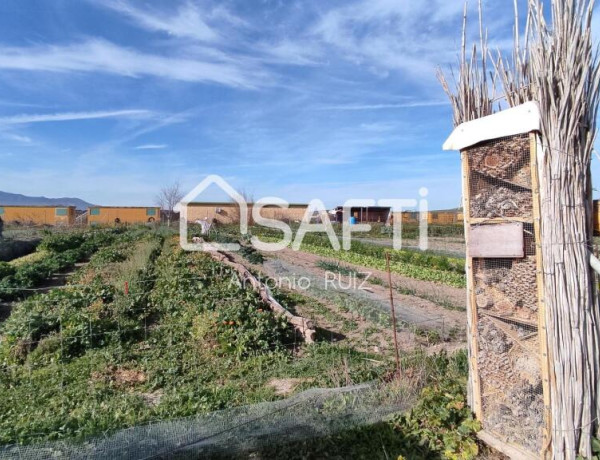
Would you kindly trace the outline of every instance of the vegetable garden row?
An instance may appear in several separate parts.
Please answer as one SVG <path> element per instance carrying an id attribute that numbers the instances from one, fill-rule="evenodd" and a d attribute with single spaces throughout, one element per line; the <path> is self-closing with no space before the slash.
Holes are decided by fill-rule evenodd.
<path id="1" fill-rule="evenodd" d="M 307 234 L 303 240 L 300 250 L 352 264 L 382 270 L 386 269 L 385 253 L 390 253 L 390 268 L 392 272 L 407 277 L 424 281 L 430 281 L 454 287 L 462 288 L 466 287 L 466 281 L 464 267 L 465 263 L 464 259 L 454 258 L 436 254 L 411 250 L 394 250 L 381 246 L 353 240 L 349 251 L 341 250 L 337 251 L 333 249 L 329 240 L 325 235 Z M 251 232 L 261 240 L 267 242 L 279 241 L 281 234 L 276 231 L 261 227 L 252 227 Z"/>
<path id="2" fill-rule="evenodd" d="M 13 301 L 11 316 L 0 325 L 0 443 L 6 445 L 66 439 L 75 441 L 150 422 L 162 421 L 283 398 L 290 393 L 281 393 L 273 382 L 295 382 L 291 391 L 389 381 L 394 366 L 391 357 L 360 352 L 345 344 L 325 341 L 303 345 L 286 322 L 268 309 L 252 289 L 243 285 L 232 270 L 202 253 L 182 252 L 175 236 L 141 228 L 122 231 L 105 229 L 46 236 L 35 254 L 2 266 L 0 282 L 2 300 Z M 332 438 L 289 446 L 268 445 L 274 455 L 296 456 L 319 451 L 345 437 L 361 436 L 364 442 L 347 448 L 349 454 L 379 450 L 383 441 L 389 452 L 416 454 L 440 452 L 447 448 L 446 437 L 455 444 L 449 451 L 476 451 L 470 414 L 464 408 L 464 386 L 435 386 L 448 372 L 439 366 L 452 366 L 457 380 L 464 378 L 464 355 L 453 358 L 406 354 L 401 358 L 408 377 L 400 383 L 401 393 L 415 398 L 424 384 L 433 385 L 422 397 L 447 399 L 447 415 L 432 417 L 428 425 L 414 422 L 429 410 L 423 407 L 375 427 L 349 431 Z M 34 289 L 58 271 L 70 269 L 81 262 L 63 285 L 40 294 Z M 293 312 L 295 303 L 304 301 L 298 294 L 276 293 L 278 300 Z M 261 255 L 253 251 L 244 256 L 258 261 Z M 373 442 L 374 431 L 382 441 Z"/>
<path id="3" fill-rule="evenodd" d="M 192 415 L 244 404 L 280 398 L 267 383 L 270 379 L 283 377 L 303 379 L 299 388 L 337 386 L 343 368 L 349 382 L 370 381 L 383 376 L 389 369 L 388 365 L 370 361 L 368 356 L 341 345 L 322 343 L 308 347 L 301 357 L 294 357 L 293 343 L 297 341 L 287 324 L 264 306 L 256 294 L 239 283 L 232 272 L 206 255 L 182 252 L 173 239 L 147 231 L 118 233 L 102 231 L 97 233 L 47 238 L 42 247 L 50 253 L 42 260 L 56 260 L 55 247 L 64 251 L 79 251 L 84 242 L 95 241 L 89 263 L 71 275 L 66 286 L 33 296 L 15 304 L 11 315 L 0 327 L 0 414 L 0 443 L 8 443 L 83 437 L 151 421 Z M 16 286 L 16 274 L 12 272 L 1 281 Z M 30 264 L 39 267 L 40 260 Z"/>

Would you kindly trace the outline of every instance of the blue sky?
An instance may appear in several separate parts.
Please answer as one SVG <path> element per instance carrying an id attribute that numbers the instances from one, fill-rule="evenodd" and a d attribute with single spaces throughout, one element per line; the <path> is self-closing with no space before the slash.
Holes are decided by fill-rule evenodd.
<path id="1" fill-rule="evenodd" d="M 331 207 L 349 198 L 418 198 L 419 187 L 428 187 L 431 208 L 457 207 L 461 197 L 458 153 L 441 151 L 441 145 L 451 130 L 451 110 L 434 74 L 437 66 L 446 68 L 455 62 L 459 47 L 463 2 L 459 0 L 432 0 L 426 3 L 404 0 L 299 1 L 285 0 L 167 0 L 1 0 L 0 15 L 0 190 L 31 195 L 76 196 L 97 204 L 150 205 L 160 187 L 178 180 L 188 190 L 209 174 L 220 174 L 236 187 L 259 197 L 276 195 L 292 202 L 307 202 L 317 197 Z M 512 25 L 512 0 L 484 1 L 491 47 L 509 48 Z M 598 160 L 594 159 L 594 174 L 598 177 Z"/>

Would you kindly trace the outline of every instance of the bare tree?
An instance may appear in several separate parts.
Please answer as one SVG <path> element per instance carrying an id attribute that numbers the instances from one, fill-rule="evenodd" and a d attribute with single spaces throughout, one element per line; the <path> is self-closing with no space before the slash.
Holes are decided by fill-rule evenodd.
<path id="1" fill-rule="evenodd" d="M 182 199 L 184 195 L 181 186 L 179 182 L 175 182 L 174 184 L 161 188 L 160 193 L 155 197 L 156 204 L 160 206 L 162 210 L 167 211 L 167 221 L 169 226 L 170 226 L 175 207 Z"/>
<path id="2" fill-rule="evenodd" d="M 253 225 L 254 223 L 252 216 L 252 210 L 254 202 L 254 193 L 249 191 L 245 189 L 240 189 L 238 192 L 243 198 L 248 206 L 248 225 Z M 239 223 L 241 219 L 241 213 L 239 207 L 234 206 L 230 213 L 232 223 Z M 237 203 L 234 199 L 230 199 L 231 202 L 237 205 Z"/>

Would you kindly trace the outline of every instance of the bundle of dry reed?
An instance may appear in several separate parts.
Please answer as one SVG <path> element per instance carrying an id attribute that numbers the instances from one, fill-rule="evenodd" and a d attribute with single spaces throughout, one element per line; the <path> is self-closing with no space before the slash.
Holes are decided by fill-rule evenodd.
<path id="1" fill-rule="evenodd" d="M 550 435 L 546 446 L 554 458 L 576 459 L 577 455 L 592 457 L 591 438 L 598 435 L 598 417 L 600 413 L 600 310 L 595 279 L 588 263 L 592 237 L 592 205 L 590 163 L 595 135 L 600 92 L 600 68 L 597 50 L 593 46 L 591 32 L 593 0 L 550 0 L 550 15 L 545 16 L 540 0 L 529 0 L 525 30 L 526 43 L 520 47 L 518 14 L 515 1 L 515 39 L 513 55 L 510 61 L 498 53 L 491 76 L 485 73 L 488 54 L 482 31 L 481 56 L 466 60 L 465 50 L 466 20 L 463 29 L 463 45 L 458 82 L 454 91 L 440 73 L 440 80 L 452 103 L 455 124 L 492 113 L 494 97 L 492 91 L 497 81 L 502 88 L 507 105 L 514 106 L 529 101 L 538 102 L 541 114 L 541 154 L 538 159 L 540 205 L 541 253 L 543 267 L 545 318 L 547 356 L 541 356 L 548 364 L 550 403 L 546 421 Z M 484 28 L 480 17 L 480 31 Z"/>

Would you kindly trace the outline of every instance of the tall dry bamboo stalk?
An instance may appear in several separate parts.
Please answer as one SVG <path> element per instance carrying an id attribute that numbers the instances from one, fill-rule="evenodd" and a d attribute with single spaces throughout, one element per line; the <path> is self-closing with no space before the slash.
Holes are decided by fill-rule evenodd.
<path id="1" fill-rule="evenodd" d="M 595 278 L 589 267 L 589 255 L 592 242 L 592 204 L 590 166 L 596 127 L 600 78 L 597 53 L 592 49 L 591 22 L 594 0 L 558 0 L 551 3 L 552 19 L 551 28 L 546 24 L 540 0 L 530 0 L 530 12 L 533 43 L 526 58 L 529 63 L 525 80 L 529 97 L 540 104 L 543 156 L 539 164 L 541 208 L 541 241 L 543 261 L 548 351 L 550 355 L 552 453 L 555 458 L 575 459 L 578 453 L 588 458 L 592 456 L 591 439 L 597 432 L 597 417 L 599 412 L 600 316 Z"/>
<path id="2" fill-rule="evenodd" d="M 598 416 L 600 412 L 600 309 L 595 278 L 589 267 L 589 257 L 592 240 L 592 209 L 590 163 L 596 131 L 596 120 L 599 102 L 600 68 L 597 51 L 592 44 L 591 23 L 594 0 L 554 0 L 550 1 L 551 23 L 547 24 L 540 0 L 529 0 L 524 47 L 520 47 L 518 19 L 515 0 L 515 45 L 511 63 L 499 54 L 494 66 L 508 105 L 513 106 L 532 100 L 540 105 L 542 157 L 538 159 L 541 205 L 541 252 L 544 270 L 544 294 L 551 401 L 550 414 L 551 453 L 553 458 L 575 459 L 578 454 L 588 458 L 592 456 L 591 441 L 593 436 L 598 436 Z M 482 72 L 466 66 L 463 54 L 456 93 L 451 93 L 455 124 L 466 121 L 487 110 L 486 85 L 474 77 Z M 449 93 L 448 83 L 442 77 L 442 86 Z"/>
<path id="3" fill-rule="evenodd" d="M 487 35 L 483 30 L 482 6 L 480 0 L 478 4 L 479 20 L 479 52 L 475 43 L 472 47 L 470 54 L 467 58 L 467 1 L 464 6 L 462 34 L 461 53 L 459 59 L 459 66 L 458 77 L 451 72 L 451 84 L 442 71 L 438 69 L 437 76 L 445 92 L 450 99 L 453 110 L 453 122 L 455 126 L 467 121 L 473 120 L 493 113 L 493 103 L 494 99 L 493 92 L 496 86 L 495 74 L 487 74 L 487 61 L 489 52 L 487 46 Z M 470 336 L 474 319 L 470 308 L 467 308 L 467 318 L 469 369 L 470 375 L 473 376 L 475 371 L 473 367 L 473 347 L 476 338 Z M 470 407 L 474 407 L 473 392 L 473 381 L 469 378 L 467 392 L 467 397 Z M 468 286 L 468 292 L 473 287 Z"/>
<path id="4" fill-rule="evenodd" d="M 487 45 L 487 34 L 483 29 L 481 0 L 479 0 L 479 22 L 480 26 L 479 35 L 479 52 L 476 44 L 473 44 L 469 57 L 467 54 L 467 2 L 464 7 L 461 53 L 459 60 L 458 78 L 451 72 L 452 84 L 440 69 L 437 73 L 438 78 L 445 92 L 450 99 L 453 110 L 454 125 L 482 117 L 493 113 L 494 92 L 496 85 L 496 73 L 488 74 L 487 69 L 487 63 L 489 52 Z"/>

